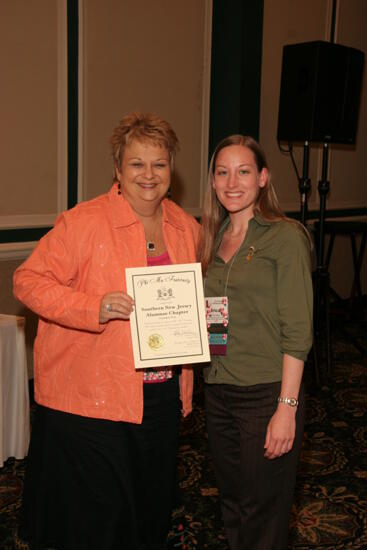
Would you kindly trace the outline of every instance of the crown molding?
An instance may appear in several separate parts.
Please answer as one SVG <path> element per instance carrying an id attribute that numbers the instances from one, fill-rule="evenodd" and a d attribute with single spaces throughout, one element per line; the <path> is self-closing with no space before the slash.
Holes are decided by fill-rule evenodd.
<path id="1" fill-rule="evenodd" d="M 23 260 L 28 257 L 37 243 L 35 240 L 34 242 L 10 243 L 0 244 L 0 261 L 15 260 L 19 260 L 19 259 Z"/>

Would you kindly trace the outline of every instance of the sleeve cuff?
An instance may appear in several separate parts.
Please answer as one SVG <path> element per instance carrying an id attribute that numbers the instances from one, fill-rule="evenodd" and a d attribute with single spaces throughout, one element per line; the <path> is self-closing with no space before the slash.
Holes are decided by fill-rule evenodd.
<path id="1" fill-rule="evenodd" d="M 292 357 L 305 362 L 307 359 L 309 353 L 309 349 L 308 351 L 303 351 L 285 350 L 283 348 L 283 354 L 286 354 Z"/>

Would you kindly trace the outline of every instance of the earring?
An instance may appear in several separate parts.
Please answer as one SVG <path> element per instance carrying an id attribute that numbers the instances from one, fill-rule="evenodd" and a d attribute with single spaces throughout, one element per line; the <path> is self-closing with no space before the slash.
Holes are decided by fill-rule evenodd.
<path id="1" fill-rule="evenodd" d="M 121 195 L 121 184 L 119 180 L 118 184 L 117 188 L 118 186 L 118 195 Z"/>

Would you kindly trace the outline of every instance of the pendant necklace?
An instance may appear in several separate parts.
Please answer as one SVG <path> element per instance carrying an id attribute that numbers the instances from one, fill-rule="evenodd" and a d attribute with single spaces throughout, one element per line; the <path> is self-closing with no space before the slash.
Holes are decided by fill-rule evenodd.
<path id="1" fill-rule="evenodd" d="M 157 238 L 157 232 L 159 228 L 159 224 L 161 219 L 161 215 L 160 214 L 158 218 L 155 223 L 154 225 L 153 223 L 153 230 L 150 234 L 150 238 L 148 237 L 148 233 L 147 229 L 145 229 L 146 235 L 146 248 L 148 252 L 154 252 L 157 250 L 157 246 L 158 246 L 156 242 Z M 158 237 L 158 241 L 159 243 L 159 239 Z"/>
<path id="2" fill-rule="evenodd" d="M 156 227 L 151 236 L 152 237 L 151 239 L 147 238 L 146 241 L 146 248 L 148 252 L 155 252 L 156 250 L 156 242 L 155 244 L 156 236 Z"/>

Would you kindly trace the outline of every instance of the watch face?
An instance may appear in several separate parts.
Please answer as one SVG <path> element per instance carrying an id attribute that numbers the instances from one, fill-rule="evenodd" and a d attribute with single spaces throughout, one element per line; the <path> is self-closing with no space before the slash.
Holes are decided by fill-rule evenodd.
<path id="1" fill-rule="evenodd" d="M 289 398 L 285 397 L 283 398 L 279 397 L 278 399 L 278 403 L 279 402 L 287 404 L 292 407 L 298 406 L 298 400 L 295 398 Z"/>

